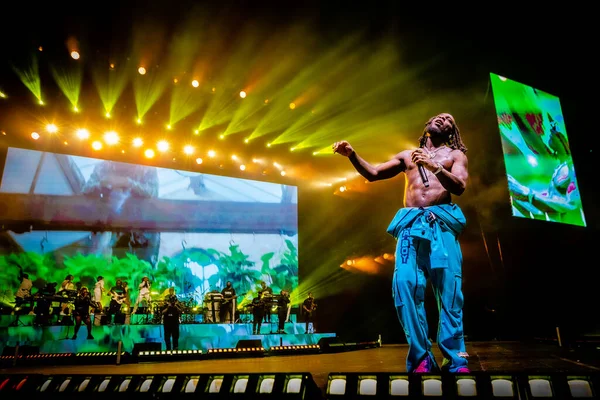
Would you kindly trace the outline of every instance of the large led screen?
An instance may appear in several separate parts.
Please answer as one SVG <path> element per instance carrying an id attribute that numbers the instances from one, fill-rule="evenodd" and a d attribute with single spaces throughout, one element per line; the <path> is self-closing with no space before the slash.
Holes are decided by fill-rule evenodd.
<path id="1" fill-rule="evenodd" d="M 67 275 L 74 275 L 74 283 L 93 289 L 97 276 L 103 276 L 108 290 L 118 278 L 128 283 L 131 298 L 135 301 L 142 278 L 147 276 L 152 284 L 152 295 L 160 299 L 172 285 L 177 293 L 199 305 L 208 292 L 222 289 L 230 280 L 239 295 L 238 306 L 252 298 L 263 280 L 277 294 L 283 289 L 294 290 L 298 284 L 297 187 L 293 186 L 221 176 L 15 148 L 8 148 L 4 162 L 0 192 L 0 286 L 4 305 L 13 303 L 21 269 L 34 283 L 33 295 L 47 283 L 57 282 L 59 287 Z M 111 300 L 106 296 L 105 305 Z"/>
<path id="2" fill-rule="evenodd" d="M 492 73 L 491 78 L 492 87 L 503 151 L 513 215 L 517 217 L 549 221 L 581 226 L 586 225 L 578 184 L 559 98 L 534 88 Z"/>

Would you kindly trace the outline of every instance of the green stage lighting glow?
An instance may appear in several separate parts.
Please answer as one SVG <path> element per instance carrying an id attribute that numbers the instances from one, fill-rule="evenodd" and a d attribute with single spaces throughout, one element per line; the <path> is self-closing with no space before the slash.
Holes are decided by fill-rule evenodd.
<path id="1" fill-rule="evenodd" d="M 129 81 L 130 75 L 128 72 L 128 63 L 119 63 L 120 68 L 112 68 L 108 69 L 100 67 L 93 68 L 93 77 L 100 97 L 104 107 L 105 115 L 107 118 L 111 118 L 111 112 Z"/>
<path id="2" fill-rule="evenodd" d="M 43 105 L 41 87 L 41 81 L 40 77 L 37 57 L 33 55 L 30 60 L 30 64 L 22 69 L 13 66 L 13 69 L 19 77 L 21 81 L 30 91 L 37 99 L 39 104 Z"/>
<path id="3" fill-rule="evenodd" d="M 55 81 L 62 92 L 67 98 L 73 107 L 73 111 L 78 112 L 79 110 L 79 99 L 83 75 L 81 64 L 77 63 L 77 66 L 73 69 L 69 71 L 63 68 L 58 68 L 52 67 L 51 70 L 52 75 Z"/>
<path id="4" fill-rule="evenodd" d="M 160 73 L 152 71 L 145 74 L 137 74 L 133 80 L 133 85 L 138 119 L 142 120 L 151 107 L 156 103 L 163 93 L 169 80 L 165 73 Z"/>

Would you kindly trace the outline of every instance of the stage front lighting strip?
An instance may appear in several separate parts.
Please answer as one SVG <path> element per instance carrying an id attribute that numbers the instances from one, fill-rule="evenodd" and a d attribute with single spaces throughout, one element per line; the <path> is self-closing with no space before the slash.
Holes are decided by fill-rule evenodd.
<path id="1" fill-rule="evenodd" d="M 467 374 L 457 374 L 443 373 L 439 374 L 377 373 L 350 373 L 336 372 L 329 375 L 326 390 L 326 399 L 335 399 L 382 396 L 413 398 L 433 397 L 440 398 L 472 398 L 479 399 L 502 398 L 516 399 L 527 398 L 554 398 L 558 399 L 571 398 L 599 398 L 600 374 L 574 376 L 567 374 L 530 375 L 521 373 L 491 374 L 484 372 L 474 372 Z"/>
<path id="2" fill-rule="evenodd" d="M 188 395 L 195 398 L 236 397 L 244 398 L 311 399 L 318 399 L 320 393 L 311 375 L 305 372 L 298 373 L 236 374 L 201 374 L 191 375 L 183 374 L 141 375 L 10 375 L 0 379 L 0 395 L 3 400 L 8 399 L 27 397 L 35 398 L 41 396 L 52 398 L 73 394 L 84 397 L 105 393 L 111 395 L 142 398 L 155 398 L 167 393 L 176 397 Z"/>

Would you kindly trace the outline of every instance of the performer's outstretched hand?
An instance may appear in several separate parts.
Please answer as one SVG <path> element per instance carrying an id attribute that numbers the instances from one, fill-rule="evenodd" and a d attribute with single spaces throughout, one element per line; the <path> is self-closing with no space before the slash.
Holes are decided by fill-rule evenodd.
<path id="1" fill-rule="evenodd" d="M 354 151 L 351 145 L 346 141 L 341 141 L 333 144 L 332 148 L 334 153 L 337 153 L 343 156 L 349 157 Z"/>

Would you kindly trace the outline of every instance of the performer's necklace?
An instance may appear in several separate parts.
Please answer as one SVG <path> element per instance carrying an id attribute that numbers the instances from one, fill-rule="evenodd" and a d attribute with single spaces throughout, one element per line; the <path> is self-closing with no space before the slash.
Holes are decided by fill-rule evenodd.
<path id="1" fill-rule="evenodd" d="M 438 152 L 442 149 L 447 147 L 445 145 L 438 148 L 433 151 L 430 152 L 428 149 L 425 149 L 427 152 L 430 159 L 432 159 L 436 157 Z"/>

